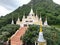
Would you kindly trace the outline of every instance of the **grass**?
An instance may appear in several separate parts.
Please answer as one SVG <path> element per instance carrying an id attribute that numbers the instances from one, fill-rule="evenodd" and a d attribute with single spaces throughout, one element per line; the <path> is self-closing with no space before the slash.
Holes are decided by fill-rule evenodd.
<path id="1" fill-rule="evenodd" d="M 57 28 L 60 28 L 60 25 L 50 25 L 55 27 Z"/>

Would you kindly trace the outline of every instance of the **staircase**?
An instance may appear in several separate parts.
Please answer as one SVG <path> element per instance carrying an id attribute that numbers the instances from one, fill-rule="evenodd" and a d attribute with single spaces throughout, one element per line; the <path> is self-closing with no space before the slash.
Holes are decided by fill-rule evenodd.
<path id="1" fill-rule="evenodd" d="M 16 31 L 16 32 L 11 38 L 11 45 L 22 45 L 23 43 L 21 39 L 20 41 L 21 35 L 22 37 L 25 33 L 27 29 L 27 27 L 21 27 L 20 29 Z"/>

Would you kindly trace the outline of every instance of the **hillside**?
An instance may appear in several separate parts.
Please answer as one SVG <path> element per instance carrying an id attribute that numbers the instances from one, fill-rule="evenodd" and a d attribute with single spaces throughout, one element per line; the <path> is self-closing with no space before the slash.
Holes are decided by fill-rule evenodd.
<path id="1" fill-rule="evenodd" d="M 60 23 L 60 6 L 52 2 L 54 1 L 50 0 L 32 0 L 29 4 L 25 5 L 23 5 L 23 6 L 18 8 L 18 9 L 11 13 L 6 15 L 7 16 L 4 16 L 0 17 L 0 28 L 3 26 L 7 25 L 5 24 L 10 24 L 11 23 L 12 15 L 15 22 L 16 22 L 18 16 L 19 14 L 19 17 L 21 20 L 25 12 L 26 17 L 27 16 L 29 12 L 31 7 L 31 3 L 33 3 L 33 8 L 35 13 L 37 9 L 37 13 L 40 18 L 40 11 L 43 18 L 43 20 L 44 22 L 44 18 L 47 16 L 48 17 L 48 21 L 49 25 L 53 25 L 51 24 L 55 25 L 59 25 Z"/>
<path id="2" fill-rule="evenodd" d="M 46 16 L 47 16 L 47 19 L 48 19 L 48 24 L 54 27 L 51 27 L 49 28 L 49 27 L 43 27 L 44 35 L 45 38 L 48 42 L 47 42 L 49 45 L 60 45 L 60 42 L 59 42 L 60 41 L 60 29 L 59 28 L 60 28 L 60 6 L 56 4 L 52 0 L 32 0 L 33 1 L 26 5 L 24 5 L 22 7 L 20 7 L 13 12 L 12 13 L 8 14 L 6 16 L 2 16 L 0 17 L 0 31 L 1 33 L 0 33 L 0 42 L 2 40 L 2 41 L 7 41 L 9 37 L 11 37 L 11 35 L 13 35 L 19 27 L 18 25 L 10 25 L 11 24 L 11 21 L 13 16 L 14 21 L 15 24 L 19 14 L 19 18 L 22 20 L 22 18 L 25 12 L 25 15 L 27 16 L 30 11 L 31 8 L 31 5 L 33 3 L 33 9 L 36 14 L 36 10 L 39 18 L 40 17 L 40 11 L 43 19 L 43 22 Z M 26 34 L 23 36 L 22 40 L 26 43 L 28 43 L 28 45 L 29 45 L 29 41 L 31 44 L 33 43 L 34 44 L 34 42 L 38 35 L 38 32 L 39 30 L 38 29 L 39 29 L 39 26 L 35 26 L 35 25 L 29 27 L 28 31 L 26 31 Z M 27 38 L 29 38 L 29 40 L 26 40 Z M 56 34 L 56 38 L 54 34 Z M 25 36 L 27 37 L 25 38 Z M 25 40 L 27 41 L 25 42 Z M 56 27 L 59 27 L 59 28 Z M 38 27 L 36 28 L 36 27 Z M 30 37 L 30 36 L 32 36 Z M 31 38 L 32 37 L 32 39 Z M 34 37 L 36 37 L 34 38 Z M 0 44 L 0 45 L 2 45 Z M 37 30 L 38 30 L 38 31 Z M 31 32 L 32 31 L 32 32 Z M 31 33 L 30 33 L 31 32 Z M 47 34 L 47 35 L 46 35 Z M 34 36 L 34 37 L 33 36 Z M 31 40 L 30 39 L 31 39 Z M 49 42 L 50 41 L 50 42 Z"/>

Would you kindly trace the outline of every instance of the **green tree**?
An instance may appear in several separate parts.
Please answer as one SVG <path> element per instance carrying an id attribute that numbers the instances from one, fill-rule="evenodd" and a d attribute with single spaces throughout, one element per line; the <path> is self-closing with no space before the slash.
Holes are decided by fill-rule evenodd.
<path id="1" fill-rule="evenodd" d="M 47 41 L 47 45 L 59 45 L 60 44 L 59 41 L 60 40 L 59 37 L 60 37 L 59 32 L 60 32 L 58 28 L 57 30 L 55 27 L 43 27 L 44 37 Z M 22 38 L 23 42 L 24 42 L 28 45 L 34 45 L 35 41 L 39 40 L 38 39 L 39 31 L 39 26 L 33 25 L 31 25 L 26 32 Z"/>

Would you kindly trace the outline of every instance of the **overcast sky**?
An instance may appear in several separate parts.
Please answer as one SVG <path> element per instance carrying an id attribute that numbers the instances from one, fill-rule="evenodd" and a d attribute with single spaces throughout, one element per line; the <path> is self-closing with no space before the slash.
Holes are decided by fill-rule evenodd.
<path id="1" fill-rule="evenodd" d="M 55 3 L 60 5 L 60 0 L 53 0 Z"/>
<path id="2" fill-rule="evenodd" d="M 32 0 L 0 0 L 0 16 L 6 16 L 4 15 L 8 14 L 18 8 L 18 7 L 24 5 L 22 4 L 26 4 L 30 2 Z"/>
<path id="3" fill-rule="evenodd" d="M 20 6 L 23 6 L 21 5 L 26 4 L 30 2 L 32 0 L 0 0 L 0 16 L 5 16 L 5 15 L 10 13 L 16 9 Z M 54 2 L 60 4 L 60 0 L 53 0 Z"/>

